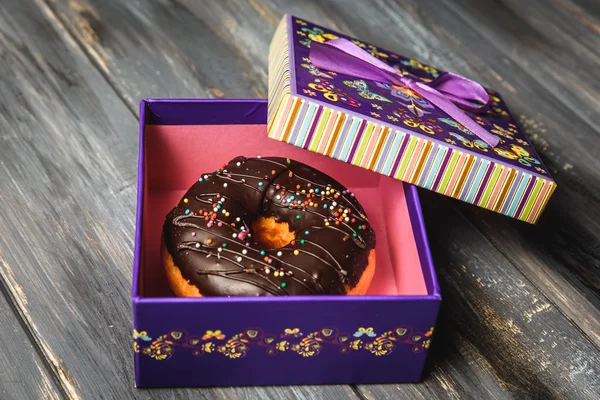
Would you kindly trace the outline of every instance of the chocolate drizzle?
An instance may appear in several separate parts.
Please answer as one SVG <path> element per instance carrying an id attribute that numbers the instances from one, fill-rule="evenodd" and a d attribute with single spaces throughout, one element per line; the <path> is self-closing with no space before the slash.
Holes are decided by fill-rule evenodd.
<path id="1" fill-rule="evenodd" d="M 284 158 L 251 158 L 237 157 L 214 173 L 203 175 L 166 217 L 163 232 L 166 248 L 184 277 L 198 287 L 203 296 L 222 295 L 272 295 L 343 294 L 358 283 L 368 263 L 369 251 L 375 247 L 375 235 L 361 206 L 348 190 L 326 175 L 304 164 Z M 286 222 L 297 238 L 293 242 L 279 249 L 264 248 L 252 238 L 252 222 L 260 216 L 267 218 L 272 217 L 278 222 Z"/>

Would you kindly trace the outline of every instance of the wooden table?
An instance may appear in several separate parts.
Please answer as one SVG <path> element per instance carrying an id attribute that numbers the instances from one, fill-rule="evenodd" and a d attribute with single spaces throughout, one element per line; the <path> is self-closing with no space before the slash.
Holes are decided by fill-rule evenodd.
<path id="1" fill-rule="evenodd" d="M 265 1 L 1 0 L 0 11 L 0 297 L 2 352 L 0 359 L 0 399 L 244 398 L 364 399 L 407 398 L 600 398 L 600 128 L 600 6 L 596 0 L 564 0 L 354 1 Z M 444 298 L 427 376 L 423 384 L 137 390 L 133 388 L 131 336 L 130 291 L 136 198 L 138 102 L 143 97 L 266 97 L 267 51 L 274 28 L 285 11 L 470 78 L 501 91 L 559 185 L 554 197 L 537 227 L 420 190 L 432 249 Z"/>

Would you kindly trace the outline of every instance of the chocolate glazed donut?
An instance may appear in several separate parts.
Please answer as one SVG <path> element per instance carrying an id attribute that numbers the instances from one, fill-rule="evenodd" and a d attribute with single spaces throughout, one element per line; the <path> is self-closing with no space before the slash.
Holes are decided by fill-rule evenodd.
<path id="1" fill-rule="evenodd" d="M 273 157 L 253 158 L 237 157 L 213 173 L 202 175 L 167 216 L 163 229 L 162 258 L 169 282 L 175 293 L 180 296 L 234 296 L 332 294 L 365 294 L 375 271 L 375 234 L 362 208 L 353 193 L 328 176 L 302 163 L 288 159 Z"/>

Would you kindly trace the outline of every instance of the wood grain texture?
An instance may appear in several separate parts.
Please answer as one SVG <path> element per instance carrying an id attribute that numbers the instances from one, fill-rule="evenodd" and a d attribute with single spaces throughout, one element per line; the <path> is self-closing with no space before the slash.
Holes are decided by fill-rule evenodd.
<path id="1" fill-rule="evenodd" d="M 27 301 L 23 293 L 18 293 L 18 298 L 11 299 L 3 287 L 0 291 L 0 335 L 2 339 L 2 355 L 0 359 L 0 398 L 4 400 L 31 399 L 42 399 L 46 400 L 61 399 L 62 397 L 52 375 L 48 371 L 43 359 L 39 356 L 26 331 L 21 325 L 19 316 L 15 314 L 15 308 L 10 304 Z"/>
<path id="2" fill-rule="evenodd" d="M 457 398 L 469 397 L 476 398 L 595 398 L 600 391 L 598 368 L 600 364 L 600 352 L 586 337 L 582 336 L 579 329 L 564 318 L 561 312 L 530 282 L 460 213 L 454 209 L 454 201 L 426 191 L 420 191 L 426 221 L 437 221 L 438 229 L 429 229 L 429 240 L 433 243 L 432 252 L 437 269 L 443 298 L 433 351 L 433 369 L 427 382 L 429 394 L 425 397 L 443 398 L 449 394 Z M 367 398 L 388 398 L 404 389 L 403 385 L 357 386 Z"/>
<path id="3" fill-rule="evenodd" d="M 43 3 L 16 0 L 4 2 L 0 12 L 0 36 L 3 42 L 0 67 L 1 108 L 0 185 L 0 216 L 2 233 L 0 237 L 0 273 L 5 288 L 12 298 L 28 298 L 14 304 L 66 397 L 74 399 L 169 398 L 314 398 L 357 399 L 354 390 L 347 386 L 291 387 L 184 390 L 133 390 L 131 336 L 130 288 L 134 227 L 137 144 L 137 120 Z"/>
<path id="4" fill-rule="evenodd" d="M 96 66 L 136 113 L 139 99 L 149 97 L 244 97 L 250 94 L 254 97 L 266 97 L 266 69 L 255 65 L 245 56 L 246 52 L 230 45 L 229 41 L 225 41 L 214 32 L 216 24 L 206 25 L 188 10 L 186 6 L 177 1 L 96 1 L 92 3 L 84 0 L 70 0 L 62 2 L 48 1 L 49 5 L 74 36 Z M 235 20 L 222 21 L 223 29 L 236 30 Z M 209 9 L 209 4 L 204 4 L 205 9 Z"/>
<path id="5" fill-rule="evenodd" d="M 236 0 L 217 2 L 188 0 L 131 2 L 122 0 L 9 0 L 0 11 L 0 55 L 1 114 L 0 181 L 1 219 L 7 223 L 0 230 L 1 275 L 10 294 L 18 284 L 28 296 L 28 303 L 17 307 L 31 336 L 35 337 L 63 392 L 74 398 L 116 398 L 126 392 L 130 398 L 159 398 L 387 398 L 596 398 L 600 390 L 600 188 L 600 133 L 595 120 L 600 111 L 598 69 L 600 36 L 598 3 L 586 0 L 518 1 L 346 1 Z M 135 200 L 136 108 L 140 97 L 265 97 L 267 48 L 275 25 L 285 11 L 420 60 L 473 78 L 502 92 L 560 186 L 538 226 L 532 226 L 436 195 L 422 192 L 423 206 L 444 298 L 431 359 L 432 367 L 424 383 L 416 385 L 382 385 L 131 391 L 129 286 Z M 47 299 L 57 304 L 48 308 Z"/>

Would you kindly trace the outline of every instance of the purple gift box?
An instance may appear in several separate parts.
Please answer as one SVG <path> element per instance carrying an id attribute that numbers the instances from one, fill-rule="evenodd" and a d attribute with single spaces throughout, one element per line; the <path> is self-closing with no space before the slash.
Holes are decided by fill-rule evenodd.
<path id="1" fill-rule="evenodd" d="M 556 188 L 556 184 L 506 106 L 499 93 L 452 73 L 446 72 L 293 16 L 287 14 L 281 21 L 272 40 L 269 55 L 269 110 L 268 133 L 270 137 L 472 204 L 530 223 L 537 222 Z M 447 104 L 455 102 L 464 110 L 451 111 Z M 481 101 L 488 100 L 485 106 L 471 98 L 474 93 Z"/>
<path id="2" fill-rule="evenodd" d="M 415 382 L 420 380 L 441 299 L 426 237 L 416 188 L 403 182 L 267 138 L 267 102 L 263 100 L 142 100 L 141 107 L 138 198 L 132 298 L 133 306 L 133 347 L 135 359 L 135 380 L 137 387 L 360 383 Z M 363 296 L 210 297 L 178 298 L 173 295 L 165 278 L 160 255 L 160 236 L 165 215 L 200 175 L 239 155 L 254 156 L 258 154 L 290 157 L 307 163 L 348 184 L 365 208 L 378 235 L 377 254 L 377 270 L 369 292 Z M 351 173 L 353 183 L 346 179 Z"/>

